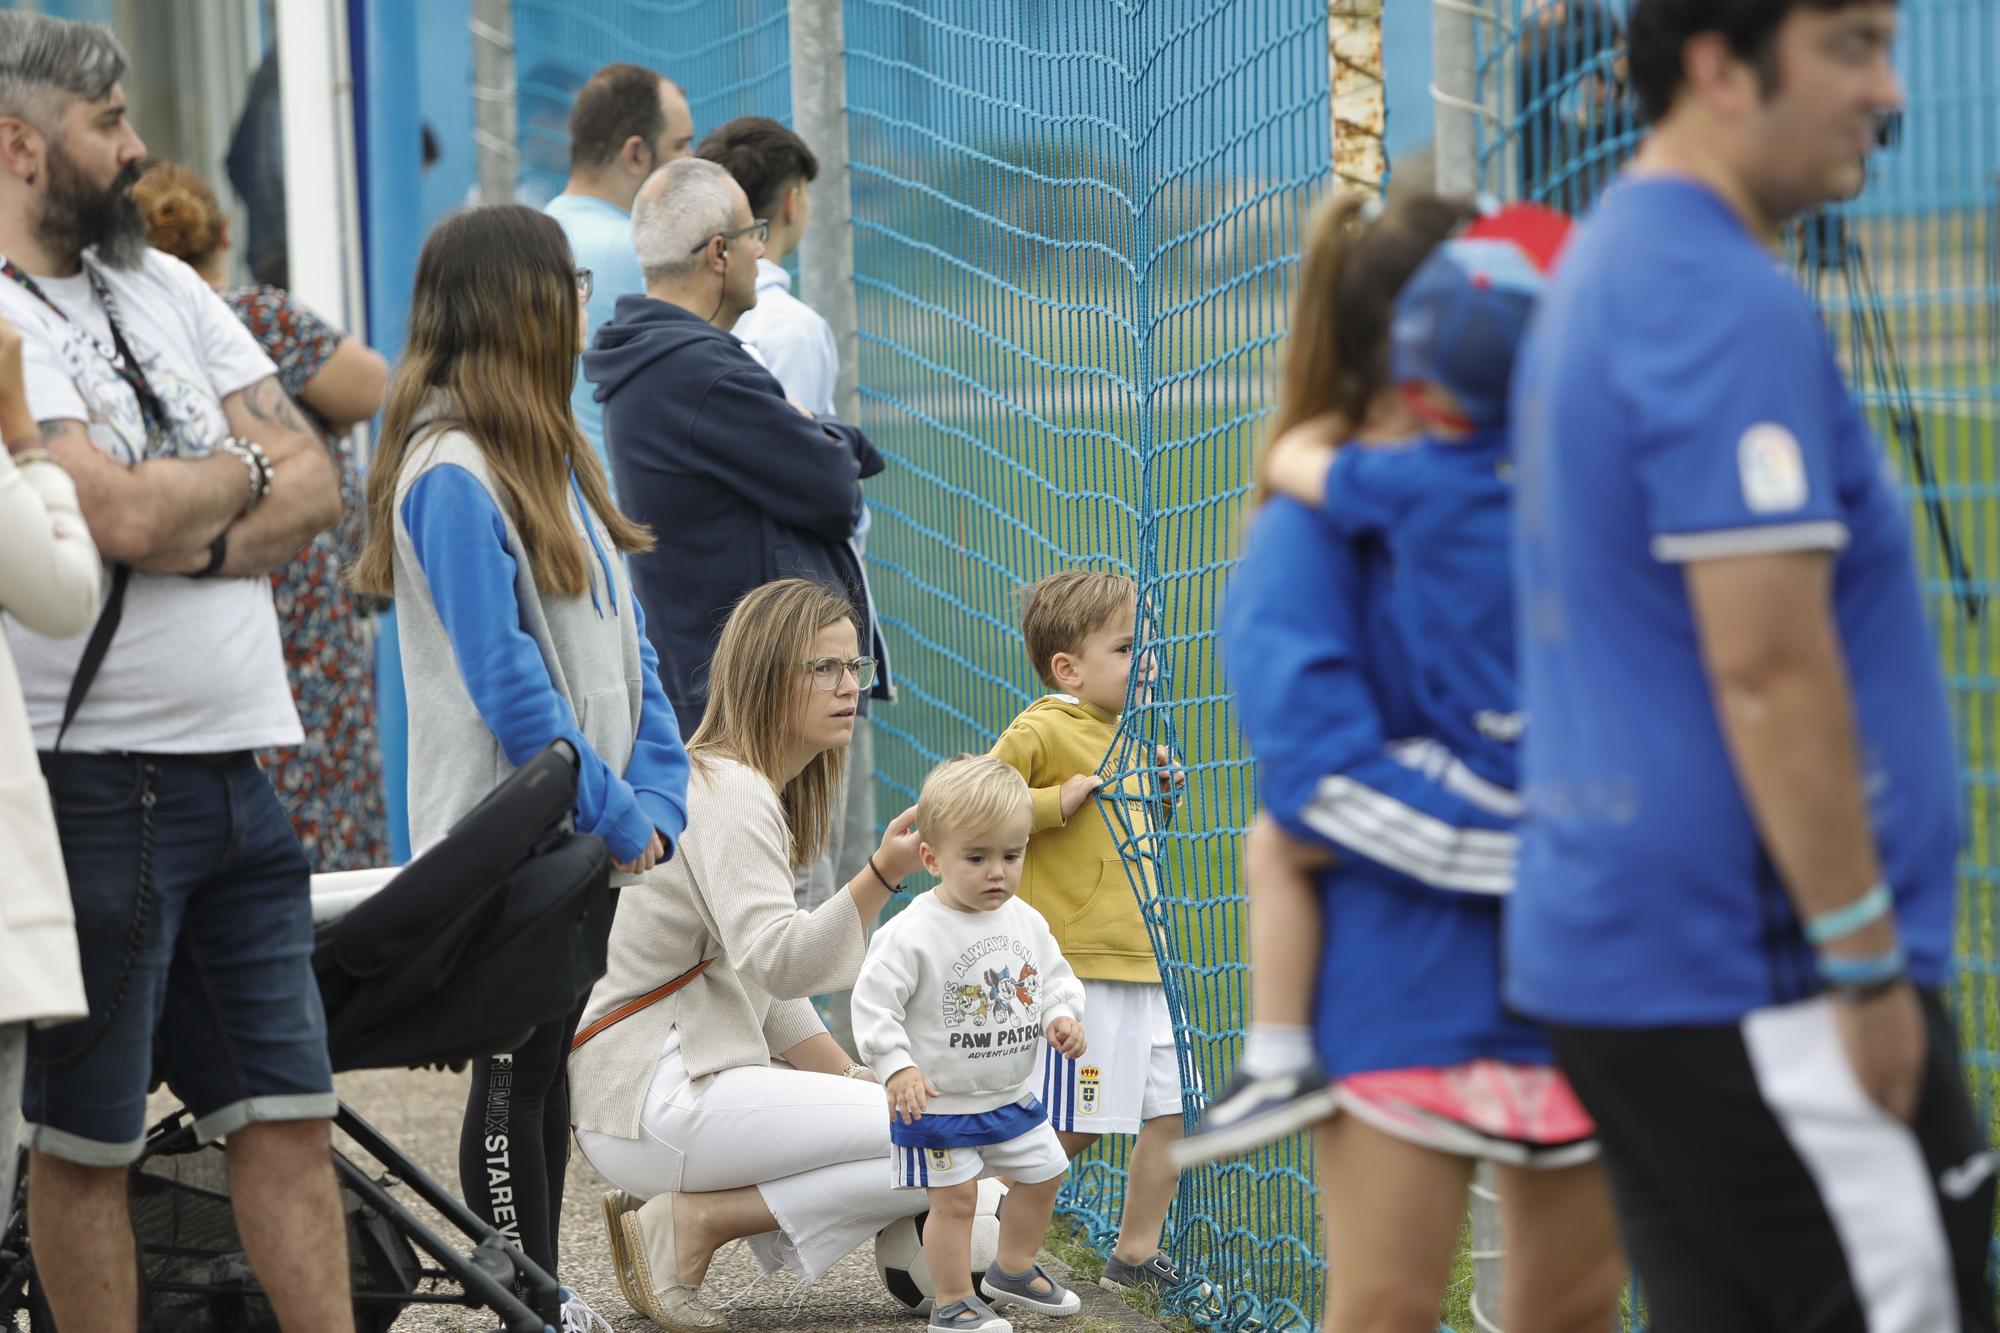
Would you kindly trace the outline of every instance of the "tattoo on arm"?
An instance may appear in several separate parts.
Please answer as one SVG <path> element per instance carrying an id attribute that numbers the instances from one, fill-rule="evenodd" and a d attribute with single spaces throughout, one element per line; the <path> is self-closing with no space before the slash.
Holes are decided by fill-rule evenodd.
<path id="1" fill-rule="evenodd" d="M 87 439 L 87 432 L 81 423 L 74 419 L 67 418 L 37 422 L 44 447 L 57 441 L 74 438 Z"/>
<path id="2" fill-rule="evenodd" d="M 275 377 L 268 377 L 250 386 L 245 392 L 244 405 L 253 418 L 261 423 L 285 429 L 313 433 L 310 425 L 291 399 L 279 385 Z"/>

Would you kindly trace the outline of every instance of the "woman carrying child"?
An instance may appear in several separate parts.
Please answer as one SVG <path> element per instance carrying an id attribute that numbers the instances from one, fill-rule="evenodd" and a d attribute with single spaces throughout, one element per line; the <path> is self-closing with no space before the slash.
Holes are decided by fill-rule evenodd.
<path id="1" fill-rule="evenodd" d="M 605 840 L 621 872 L 636 876 L 670 855 L 684 825 L 687 763 L 622 556 L 650 545 L 650 535 L 612 507 L 602 467 L 570 415 L 570 386 L 583 340 L 581 279 L 560 226 L 534 209 L 503 204 L 456 213 L 431 232 L 418 261 L 406 349 L 390 389 L 380 447 L 368 484 L 369 534 L 353 580 L 360 591 L 396 599 L 410 712 L 410 827 L 416 851 L 438 840 L 512 771 L 559 738 L 572 746 L 580 765 L 575 826 Z M 565 1059 L 579 1015 L 537 1029 L 517 1052 L 476 1060 L 461 1141 L 459 1173 L 468 1206 L 514 1236 L 532 1262 L 557 1275 L 557 1237 L 570 1131 Z M 578 1297 L 564 1302 L 565 1328 L 603 1326 Z"/>
<path id="2" fill-rule="evenodd" d="M 1317 217 L 1307 253 L 1274 442 L 1260 462 L 1259 507 L 1223 614 L 1222 640 L 1265 806 L 1248 855 L 1257 1007 L 1242 1070 L 1187 1145 L 1189 1163 L 1248 1149 L 1315 1121 L 1330 1263 L 1324 1327 L 1334 1333 L 1434 1330 L 1477 1161 L 1495 1164 L 1508 1253 L 1502 1324 L 1512 1333 L 1586 1333 L 1613 1325 L 1624 1267 L 1589 1120 L 1554 1062 L 1543 1033 L 1503 1009 L 1499 981 L 1500 911 L 1514 878 L 1514 705 L 1505 388 L 1515 346 L 1561 232 L 1545 212 L 1516 210 L 1489 219 L 1436 197 L 1411 197 L 1370 218 L 1370 205 L 1343 199 Z"/>

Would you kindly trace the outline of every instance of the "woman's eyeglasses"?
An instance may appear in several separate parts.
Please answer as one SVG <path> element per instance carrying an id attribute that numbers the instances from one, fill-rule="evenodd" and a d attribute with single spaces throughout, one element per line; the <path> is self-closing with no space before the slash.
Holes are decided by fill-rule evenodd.
<path id="1" fill-rule="evenodd" d="M 575 278 L 579 295 L 582 300 L 587 301 L 591 298 L 594 287 L 593 273 L 591 269 L 578 266 L 575 270 Z"/>
<path id="2" fill-rule="evenodd" d="M 832 692 L 838 689 L 843 675 L 853 675 L 858 690 L 867 691 L 875 678 L 877 663 L 872 657 L 859 657 L 849 660 L 826 656 L 801 663 L 811 675 L 814 686 L 821 691 Z"/>

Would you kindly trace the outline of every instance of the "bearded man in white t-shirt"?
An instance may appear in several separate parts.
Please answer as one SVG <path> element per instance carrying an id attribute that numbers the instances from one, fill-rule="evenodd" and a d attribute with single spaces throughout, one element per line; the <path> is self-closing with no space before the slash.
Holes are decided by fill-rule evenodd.
<path id="1" fill-rule="evenodd" d="M 0 312 L 22 331 L 29 406 L 40 427 L 39 447 L 71 473 L 92 535 L 110 568 L 105 610 L 90 636 L 58 642 L 5 622 L 57 821 L 77 922 L 90 1017 L 31 1035 L 23 1103 L 30 1157 L 30 1221 L 39 1281 L 62 1328 L 129 1331 L 140 1322 L 126 1169 L 140 1154 L 154 1060 L 206 1139 L 228 1136 L 232 1201 L 249 1258 L 284 1328 L 341 1332 L 352 1328 L 342 1212 L 330 1164 L 328 1121 L 336 1109 L 319 996 L 314 982 L 307 861 L 251 751 L 302 740 L 284 669 L 268 574 L 340 515 L 336 469 L 250 336 L 192 269 L 148 247 L 132 193 L 146 149 L 126 118 L 123 54 L 107 29 L 13 11 L 0 19 Z"/>

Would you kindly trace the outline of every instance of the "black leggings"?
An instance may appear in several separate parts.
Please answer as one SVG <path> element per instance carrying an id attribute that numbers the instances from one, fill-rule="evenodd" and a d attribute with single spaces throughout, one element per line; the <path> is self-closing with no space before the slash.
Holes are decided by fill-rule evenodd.
<path id="1" fill-rule="evenodd" d="M 582 1010 L 535 1029 L 525 1044 L 510 1055 L 476 1058 L 461 1136 L 459 1169 L 463 1196 L 470 1209 L 518 1244 L 528 1258 L 552 1276 L 558 1276 L 557 1245 L 570 1131 L 566 1059 Z"/>

